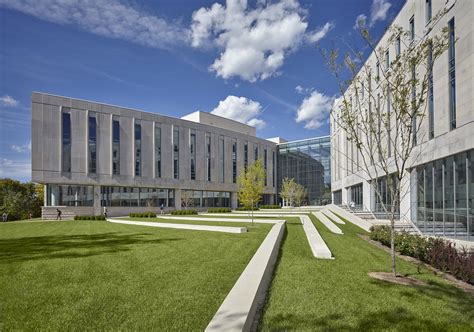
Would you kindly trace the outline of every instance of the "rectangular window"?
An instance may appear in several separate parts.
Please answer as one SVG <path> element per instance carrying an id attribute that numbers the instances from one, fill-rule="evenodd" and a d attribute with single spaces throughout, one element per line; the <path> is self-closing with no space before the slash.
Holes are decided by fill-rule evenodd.
<path id="1" fill-rule="evenodd" d="M 396 52 L 396 56 L 398 57 L 401 53 L 401 40 L 400 35 L 396 40 L 395 46 Z"/>
<path id="2" fill-rule="evenodd" d="M 272 186 L 275 187 L 276 170 L 276 162 L 275 151 L 272 151 Z"/>
<path id="3" fill-rule="evenodd" d="M 390 65 L 390 60 L 389 51 L 388 49 L 385 53 L 385 69 L 388 70 Z"/>
<path id="4" fill-rule="evenodd" d="M 378 62 L 376 65 L 376 79 L 379 80 L 380 78 L 380 65 Z"/>
<path id="5" fill-rule="evenodd" d="M 432 44 L 429 44 L 428 49 L 427 70 L 428 68 L 428 106 L 429 128 L 429 139 L 435 138 L 434 137 L 434 100 L 433 77 L 433 63 Z"/>
<path id="6" fill-rule="evenodd" d="M 141 124 L 136 122 L 134 128 L 135 156 L 135 176 L 141 176 Z"/>
<path id="7" fill-rule="evenodd" d="M 416 98 L 416 68 L 414 64 L 413 64 L 411 68 L 411 75 L 412 95 L 411 97 L 412 99 L 412 142 L 413 146 L 417 145 L 417 114 L 415 114 Z"/>
<path id="8" fill-rule="evenodd" d="M 205 136 L 206 142 L 206 177 L 207 181 L 211 181 L 211 138 L 209 134 L 206 134 L 206 138 Z"/>
<path id="9" fill-rule="evenodd" d="M 190 174 L 191 180 L 195 180 L 196 178 L 196 132 L 193 130 L 191 130 L 190 135 Z"/>
<path id="10" fill-rule="evenodd" d="M 233 183 L 236 183 L 237 181 L 237 141 L 234 139 L 232 146 L 232 175 Z"/>
<path id="11" fill-rule="evenodd" d="M 120 123 L 118 119 L 113 119 L 112 132 L 112 167 L 113 175 L 119 175 L 120 173 Z"/>
<path id="12" fill-rule="evenodd" d="M 89 115 L 88 120 L 88 173 L 96 173 L 97 169 L 97 160 L 96 156 L 97 152 L 97 123 L 95 115 Z"/>
<path id="13" fill-rule="evenodd" d="M 427 24 L 431 21 L 432 15 L 432 0 L 425 0 L 425 14 L 426 24 Z"/>
<path id="14" fill-rule="evenodd" d="M 219 157 L 219 181 L 224 183 L 225 175 L 224 148 L 224 137 L 220 136 L 222 137 L 219 137 L 218 147 Z"/>
<path id="15" fill-rule="evenodd" d="M 255 144 L 254 149 L 254 159 L 256 162 L 259 158 L 258 157 L 259 155 L 258 150 L 258 146 L 259 145 Z"/>
<path id="16" fill-rule="evenodd" d="M 160 179 L 161 175 L 161 128 L 159 125 L 155 124 L 155 128 L 154 132 L 155 136 L 155 177 Z"/>
<path id="17" fill-rule="evenodd" d="M 410 19 L 409 24 L 409 31 L 410 41 L 413 42 L 415 38 L 415 24 L 414 17 L 413 15 Z"/>
<path id="18" fill-rule="evenodd" d="M 265 178 L 265 186 L 267 186 L 267 180 L 268 176 L 267 169 L 267 149 L 264 149 L 264 162 Z"/>
<path id="19" fill-rule="evenodd" d="M 456 128 L 456 84 L 455 61 L 455 23 L 454 18 L 449 21 L 448 25 L 449 29 L 449 71 L 448 69 L 449 75 L 449 110 L 450 128 L 451 130 Z"/>
<path id="20" fill-rule="evenodd" d="M 247 169 L 248 165 L 248 142 L 246 142 L 244 146 L 244 168 Z"/>
<path id="21" fill-rule="evenodd" d="M 179 127 L 174 126 L 173 129 L 173 178 L 175 179 L 179 179 Z"/>
<path id="22" fill-rule="evenodd" d="M 63 112 L 62 115 L 62 171 L 67 173 L 71 173 L 71 119 L 69 113 Z"/>

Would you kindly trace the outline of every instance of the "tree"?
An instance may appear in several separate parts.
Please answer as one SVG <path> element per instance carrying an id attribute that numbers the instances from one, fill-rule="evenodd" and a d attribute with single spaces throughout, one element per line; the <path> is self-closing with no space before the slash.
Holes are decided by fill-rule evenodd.
<path id="1" fill-rule="evenodd" d="M 192 196 L 191 195 L 190 191 L 186 190 L 182 190 L 181 193 L 181 206 L 187 208 L 193 206 L 194 201 Z"/>
<path id="2" fill-rule="evenodd" d="M 296 204 L 301 207 L 303 203 L 307 197 L 308 196 L 308 192 L 306 188 L 302 185 L 298 183 L 296 183 L 296 187 L 295 200 Z"/>
<path id="3" fill-rule="evenodd" d="M 35 184 L 31 182 L 24 183 L 8 178 L 0 179 L 0 213 L 8 213 L 8 220 L 17 220 L 29 218 L 30 214 L 34 217 L 39 217 L 41 214 L 41 207 L 43 204 L 43 198 L 38 195 L 35 189 Z"/>
<path id="4" fill-rule="evenodd" d="M 391 230 L 391 267 L 393 275 L 396 276 L 395 245 L 394 241 L 395 229 L 395 220 L 399 211 L 400 201 L 407 193 L 409 189 L 408 175 L 410 168 L 414 166 L 421 151 L 417 146 L 417 140 L 421 140 L 426 134 L 423 129 L 424 120 L 429 103 L 428 94 L 433 85 L 432 76 L 433 65 L 448 47 L 449 33 L 447 26 L 437 33 L 413 39 L 411 32 L 393 24 L 387 31 L 384 45 L 380 47 L 365 28 L 360 29 L 363 41 L 373 53 L 372 63 L 365 63 L 364 53 L 351 46 L 346 54 L 340 57 L 338 49 L 322 50 L 329 68 L 338 83 L 341 96 L 335 101 L 331 114 L 334 126 L 333 132 L 342 131 L 346 137 L 346 151 L 336 147 L 357 169 L 355 173 L 363 179 L 370 181 L 378 204 L 390 220 Z M 398 53 L 390 64 L 386 47 L 394 45 Z M 439 12 L 432 20 L 434 26 L 445 13 L 444 12 Z M 365 64 L 358 67 L 358 63 Z"/>
<path id="5" fill-rule="evenodd" d="M 250 208 L 252 215 L 252 226 L 253 224 L 253 211 L 258 203 L 261 199 L 264 191 L 265 185 L 265 171 L 261 161 L 257 160 L 256 162 L 248 166 L 246 170 L 240 174 L 237 181 L 239 190 L 238 195 L 239 200 L 244 207 Z"/>
<path id="6" fill-rule="evenodd" d="M 296 187 L 296 183 L 293 178 L 287 178 L 287 177 L 283 179 L 280 193 L 280 197 L 286 201 L 289 205 L 290 207 L 294 205 L 293 204 L 296 198 L 296 192 L 297 188 Z"/>

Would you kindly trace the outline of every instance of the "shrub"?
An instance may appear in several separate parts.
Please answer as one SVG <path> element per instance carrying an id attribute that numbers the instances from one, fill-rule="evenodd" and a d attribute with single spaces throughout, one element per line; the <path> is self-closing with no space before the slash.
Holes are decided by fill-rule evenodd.
<path id="1" fill-rule="evenodd" d="M 260 209 L 255 207 L 253 209 L 249 207 L 238 207 L 237 209 L 236 207 L 236 211 L 257 211 Z"/>
<path id="2" fill-rule="evenodd" d="M 442 271 L 450 273 L 457 278 L 474 285 L 474 255 L 469 253 L 465 249 L 457 250 L 451 242 L 440 238 L 426 237 L 416 234 L 411 234 L 404 231 L 395 233 L 395 247 L 396 251 L 402 254 L 416 258 L 425 263 L 429 264 Z M 381 243 L 390 248 L 390 238 L 391 230 L 389 226 L 376 226 L 371 228 L 370 238 Z"/>
<path id="3" fill-rule="evenodd" d="M 103 215 L 91 215 L 93 216 L 85 215 L 76 215 L 75 217 L 74 215 L 74 220 L 106 220 L 105 216 Z"/>
<path id="4" fill-rule="evenodd" d="M 231 211 L 231 209 L 230 208 L 226 208 L 222 207 L 224 208 L 209 208 L 207 212 L 210 213 L 230 213 Z"/>
<path id="5" fill-rule="evenodd" d="M 171 212 L 171 215 L 196 215 L 198 214 L 196 210 L 192 209 L 189 209 L 185 210 L 175 210 Z"/>
<path id="6" fill-rule="evenodd" d="M 156 213 L 154 212 L 141 212 L 137 213 L 129 213 L 129 217 L 134 218 L 152 218 L 156 217 Z"/>
<path id="7" fill-rule="evenodd" d="M 261 204 L 260 209 L 281 209 L 281 206 L 279 205 L 262 205 Z"/>

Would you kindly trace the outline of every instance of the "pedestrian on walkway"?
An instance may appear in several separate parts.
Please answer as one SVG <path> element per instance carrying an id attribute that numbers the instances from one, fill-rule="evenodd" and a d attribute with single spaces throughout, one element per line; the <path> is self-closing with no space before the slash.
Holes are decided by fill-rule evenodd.
<path id="1" fill-rule="evenodd" d="M 8 218 L 8 215 L 5 211 L 2 215 L 2 220 L 3 222 L 7 222 Z"/>
<path id="2" fill-rule="evenodd" d="M 164 205 L 165 204 L 161 203 L 160 208 L 160 215 L 163 215 L 164 213 Z"/>
<path id="3" fill-rule="evenodd" d="M 104 206 L 103 209 L 103 214 L 106 219 L 107 217 L 107 207 Z"/>
<path id="4" fill-rule="evenodd" d="M 61 214 L 62 216 L 62 211 L 59 209 L 57 209 L 57 215 L 56 220 L 62 220 Z"/>

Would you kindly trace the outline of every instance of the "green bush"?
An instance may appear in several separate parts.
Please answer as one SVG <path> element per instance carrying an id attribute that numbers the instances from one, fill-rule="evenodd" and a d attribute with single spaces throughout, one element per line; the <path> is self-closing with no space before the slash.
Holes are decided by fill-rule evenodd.
<path id="1" fill-rule="evenodd" d="M 243 206 L 236 208 L 236 211 L 257 211 L 260 209 L 255 207 L 253 209 L 249 207 L 241 207 Z"/>
<path id="2" fill-rule="evenodd" d="M 232 209 L 228 208 L 222 207 L 224 208 L 209 208 L 207 212 L 210 213 L 230 213 Z"/>
<path id="3" fill-rule="evenodd" d="M 404 255 L 413 257 L 436 268 L 449 273 L 457 278 L 474 285 L 474 255 L 469 253 L 465 250 L 456 250 L 452 243 L 441 238 L 427 237 L 402 231 L 395 233 L 394 243 L 396 251 Z M 389 226 L 375 226 L 371 228 L 370 238 L 381 243 L 390 248 L 390 238 L 391 230 Z"/>
<path id="4" fill-rule="evenodd" d="M 106 220 L 106 217 L 103 215 L 91 215 L 93 216 L 85 215 L 76 215 L 75 217 L 74 215 L 74 220 Z"/>
<path id="5" fill-rule="evenodd" d="M 281 206 L 279 205 L 262 205 L 261 204 L 260 209 L 281 209 Z"/>
<path id="6" fill-rule="evenodd" d="M 156 213 L 154 212 L 141 212 L 137 213 L 129 213 L 129 217 L 134 218 L 152 218 L 156 217 Z"/>
<path id="7" fill-rule="evenodd" d="M 196 215 L 199 213 L 195 210 L 193 209 L 190 209 L 186 210 L 175 210 L 171 212 L 171 215 Z"/>

